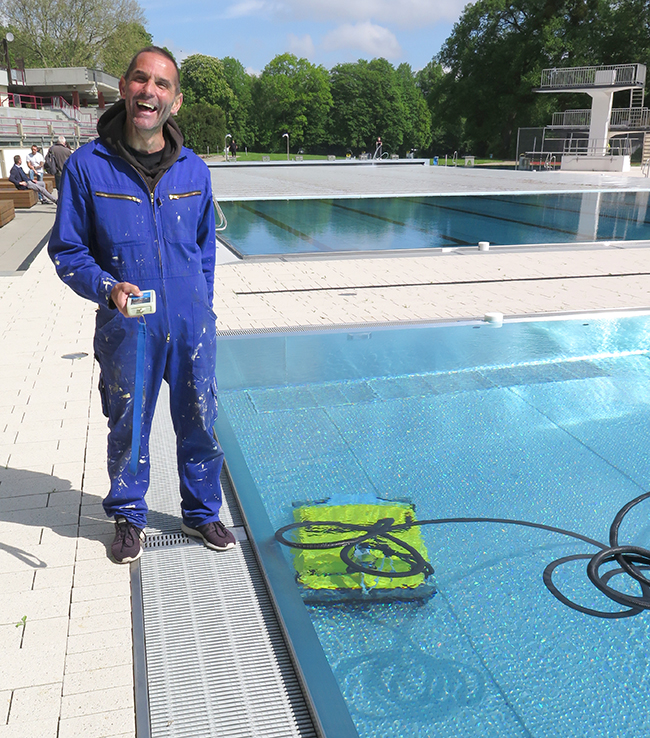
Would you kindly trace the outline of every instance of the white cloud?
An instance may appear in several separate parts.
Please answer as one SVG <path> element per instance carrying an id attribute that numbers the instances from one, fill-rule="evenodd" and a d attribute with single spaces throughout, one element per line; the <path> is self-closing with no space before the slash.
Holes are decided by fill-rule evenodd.
<path id="1" fill-rule="evenodd" d="M 226 18 L 235 18 L 266 13 L 273 10 L 273 3 L 270 3 L 265 0 L 242 0 L 240 1 L 228 6 L 223 16 Z"/>
<path id="2" fill-rule="evenodd" d="M 287 35 L 288 50 L 297 56 L 302 57 L 313 58 L 315 51 L 315 46 L 309 33 L 299 37 L 292 33 Z"/>
<path id="3" fill-rule="evenodd" d="M 264 15 L 274 17 L 279 20 L 321 21 L 343 23 L 356 23 L 373 21 L 380 24 L 390 24 L 405 28 L 417 28 L 442 22 L 456 21 L 464 8 L 468 4 L 467 0 L 391 0 L 239 0 L 228 7 L 226 11 L 227 17 L 240 17 L 246 15 Z"/>
<path id="4" fill-rule="evenodd" d="M 367 22 L 353 24 L 344 24 L 327 34 L 324 38 L 322 44 L 323 50 L 332 51 L 341 49 L 358 50 L 374 57 L 383 57 L 387 59 L 399 58 L 403 52 L 394 34 L 386 28 Z"/>

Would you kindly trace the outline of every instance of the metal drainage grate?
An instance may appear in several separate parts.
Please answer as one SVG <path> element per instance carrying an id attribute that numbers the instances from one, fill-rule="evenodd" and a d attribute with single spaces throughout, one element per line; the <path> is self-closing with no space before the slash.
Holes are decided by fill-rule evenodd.
<path id="1" fill-rule="evenodd" d="M 256 736 L 267 738 L 315 738 L 316 733 L 270 600 L 249 543 L 244 541 L 227 553 L 215 553 L 202 546 L 163 547 L 146 551 L 140 562 L 151 738 L 250 738 Z"/>
<path id="2" fill-rule="evenodd" d="M 181 532 L 173 532 L 175 533 L 148 534 L 144 544 L 145 549 L 163 548 L 163 547 L 167 548 L 180 545 L 203 545 L 198 541 L 194 540 Z"/>
<path id="3" fill-rule="evenodd" d="M 174 437 L 164 394 L 159 401 L 151 439 L 152 483 L 147 498 L 152 510 L 144 554 L 132 567 L 132 577 L 137 738 L 298 738 L 316 738 L 317 734 L 261 572 L 243 527 L 233 528 L 239 543 L 235 549 L 223 553 L 211 551 L 179 531 L 177 478 Z M 242 520 L 226 474 L 222 480 L 228 506 L 225 524 Z"/>

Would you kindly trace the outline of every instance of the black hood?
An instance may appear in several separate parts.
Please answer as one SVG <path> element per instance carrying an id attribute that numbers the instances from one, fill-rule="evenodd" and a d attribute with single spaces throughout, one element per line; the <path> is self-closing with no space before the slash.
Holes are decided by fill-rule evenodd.
<path id="1" fill-rule="evenodd" d="M 124 100 L 120 100 L 108 109 L 98 120 L 97 129 L 99 136 L 103 143 L 140 172 L 148 183 L 152 191 L 161 177 L 179 157 L 183 143 L 183 135 L 172 117 L 168 118 L 163 127 L 165 145 L 160 165 L 153 170 L 148 170 L 140 163 L 126 146 L 124 138 L 124 129 L 126 121 L 126 108 Z"/>

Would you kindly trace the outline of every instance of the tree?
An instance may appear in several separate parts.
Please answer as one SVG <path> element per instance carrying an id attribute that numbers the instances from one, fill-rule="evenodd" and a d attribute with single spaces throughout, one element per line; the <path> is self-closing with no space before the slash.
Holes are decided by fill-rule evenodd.
<path id="1" fill-rule="evenodd" d="M 462 115 L 451 123 L 444 114 L 447 109 L 445 82 L 445 73 L 441 65 L 434 59 L 416 73 L 415 82 L 429 110 L 431 117 L 431 140 L 429 152 L 433 156 L 452 152 L 456 149 L 463 149 L 467 148 L 465 136 L 466 119 Z"/>
<path id="2" fill-rule="evenodd" d="M 345 149 L 350 148 L 357 152 L 371 150 L 376 128 L 373 114 L 368 98 L 368 91 L 365 87 L 365 80 L 360 68 L 360 66 L 368 63 L 361 60 L 356 63 L 342 63 L 333 67 L 330 73 L 330 80 L 333 104 L 330 120 L 330 140 L 333 145 Z"/>
<path id="3" fill-rule="evenodd" d="M 429 117 L 426 107 L 418 102 L 419 93 L 412 79 L 407 81 L 406 76 L 412 74 L 407 64 L 399 74 L 387 60 L 380 58 L 369 62 L 361 59 L 356 62 L 336 65 L 330 72 L 332 94 L 334 103 L 330 124 L 330 139 L 333 145 L 356 150 L 374 152 L 376 138 L 381 135 L 384 151 L 397 152 L 413 146 L 422 147 L 428 144 L 428 133 L 427 129 Z M 408 140 L 405 142 L 405 133 L 408 129 Z"/>
<path id="4" fill-rule="evenodd" d="M 443 119 L 447 130 L 463 131 L 477 154 L 513 155 L 517 127 L 546 125 L 553 111 L 576 107 L 590 107 L 588 97 L 538 95 L 532 90 L 539 85 L 542 68 L 610 64 L 619 64 L 650 61 L 650 3 L 644 0 L 499 0 L 478 0 L 475 4 L 467 6 L 436 59 L 448 70 L 438 89 L 445 107 L 436 110 L 429 102 L 434 119 Z"/>
<path id="5" fill-rule="evenodd" d="M 328 116 L 332 103 L 328 74 L 324 67 L 311 64 L 307 59 L 300 59 L 290 54 L 282 54 L 274 58 L 264 69 L 259 79 L 254 82 L 253 97 L 259 142 L 263 148 L 273 151 L 283 151 L 282 134 L 288 133 L 292 144 L 298 147 L 315 147 L 325 144 Z"/>
<path id="6" fill-rule="evenodd" d="M 195 54 L 186 58 L 181 65 L 180 74 L 180 79 L 185 101 L 190 105 L 201 102 L 214 106 L 218 106 L 223 110 L 227 109 L 232 103 L 233 93 L 226 79 L 223 65 L 218 58 L 199 54 Z"/>
<path id="7" fill-rule="evenodd" d="M 449 128 L 461 130 L 460 120 L 465 119 L 465 132 L 475 153 L 481 155 L 491 153 L 511 156 L 518 126 L 531 125 L 548 117 L 548 97 L 534 94 L 533 89 L 539 82 L 542 68 L 551 64 L 544 54 L 544 37 L 552 39 L 557 16 L 552 14 L 544 24 L 543 0 L 517 0 L 516 5 L 502 0 L 479 0 L 473 5 L 467 6 L 438 56 L 438 61 L 449 70 L 441 86 L 445 102 L 445 110 L 440 112 Z"/>
<path id="8" fill-rule="evenodd" d="M 400 154 L 413 148 L 421 151 L 426 150 L 431 142 L 431 114 L 417 83 L 409 64 L 403 63 L 398 66 L 396 72 L 396 81 L 400 88 L 404 111 L 403 130 L 403 145 Z"/>
<path id="9" fill-rule="evenodd" d="M 192 149 L 197 153 L 202 154 L 210 152 L 215 153 L 221 150 L 224 144 L 226 132 L 226 124 L 224 112 L 220 107 L 201 102 L 188 105 L 183 104 L 175 117 L 177 123 L 185 139 L 185 145 Z"/>
<path id="10" fill-rule="evenodd" d="M 254 128 L 252 117 L 252 79 L 238 60 L 231 57 L 225 57 L 221 60 L 223 66 L 225 78 L 233 93 L 232 98 L 225 109 L 228 131 L 235 139 L 238 145 L 252 147 L 255 139 Z"/>
<path id="11" fill-rule="evenodd" d="M 140 49 L 152 45 L 153 41 L 152 37 L 140 23 L 126 23 L 120 25 L 102 50 L 99 56 L 100 67 L 107 73 L 119 78 L 125 73 L 134 54 Z"/>
<path id="12" fill-rule="evenodd" d="M 102 67 L 102 56 L 106 53 L 108 64 L 121 59 L 119 49 L 111 53 L 106 49 L 124 46 L 125 39 L 119 34 L 127 31 L 126 35 L 137 40 L 144 31 L 144 13 L 136 0 L 26 0 L 0 0 L 0 14 L 6 27 L 14 33 L 16 39 L 12 44 L 12 55 L 23 57 L 27 66 L 50 67 L 84 66 L 95 68 Z M 124 56 L 136 50 L 123 50 Z"/>

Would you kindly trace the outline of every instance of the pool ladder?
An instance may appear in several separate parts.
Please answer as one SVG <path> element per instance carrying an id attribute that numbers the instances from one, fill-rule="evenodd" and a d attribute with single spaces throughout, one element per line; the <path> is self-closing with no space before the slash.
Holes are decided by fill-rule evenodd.
<path id="1" fill-rule="evenodd" d="M 215 228 L 216 232 L 224 231 L 227 227 L 227 221 L 226 217 L 221 208 L 216 198 L 213 195 L 213 204 L 216 212 L 219 217 L 219 221 Z"/>

